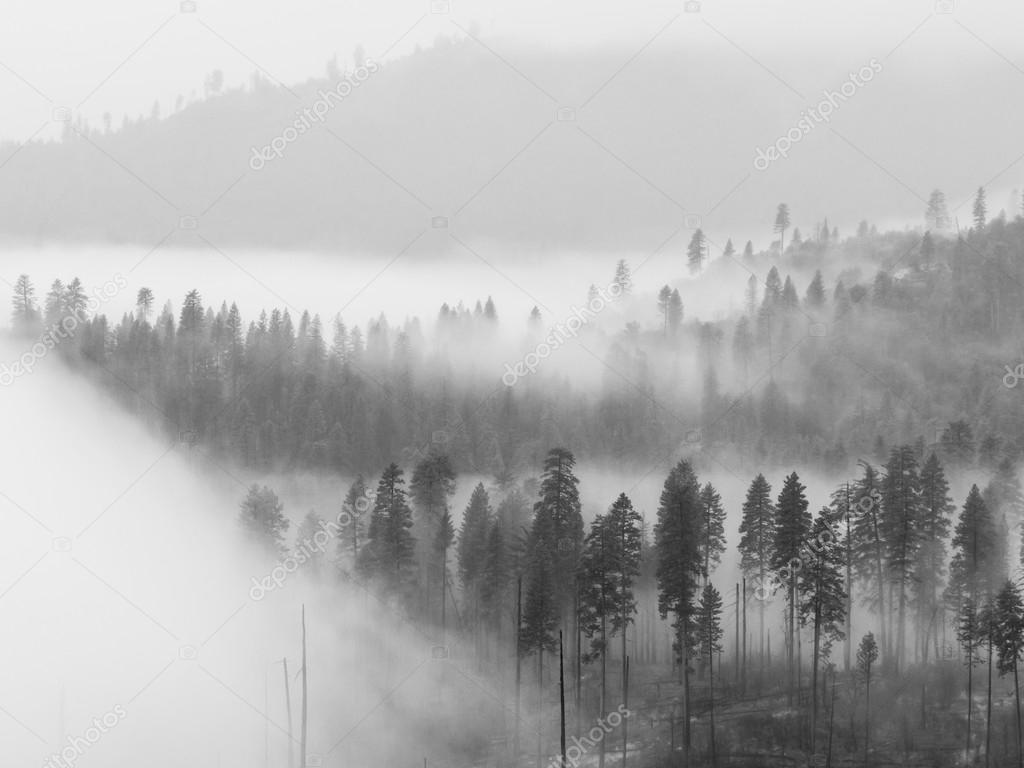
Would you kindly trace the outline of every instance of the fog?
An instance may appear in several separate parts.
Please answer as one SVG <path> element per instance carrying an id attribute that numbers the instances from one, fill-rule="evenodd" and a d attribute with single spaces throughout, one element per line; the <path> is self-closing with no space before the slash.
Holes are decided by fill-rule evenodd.
<path id="1" fill-rule="evenodd" d="M 511 704 L 506 672 L 490 678 L 462 668 L 456 651 L 449 667 L 431 659 L 431 648 L 442 641 L 403 622 L 398 613 L 369 593 L 339 584 L 317 588 L 300 573 L 258 601 L 251 589 L 273 567 L 242 538 L 237 524 L 238 504 L 251 480 L 277 488 L 294 525 L 311 507 L 328 519 L 336 512 L 350 478 L 260 475 L 207 460 L 202 451 L 161 442 L 55 358 L 3 393 L 0 417 L 14 439 L 5 441 L 3 503 L 6 535 L 0 544 L 0 618 L 8 629 L 0 642 L 2 656 L 15 662 L 0 669 L 0 737 L 12 762 L 42 764 L 78 736 L 89 741 L 70 762 L 81 766 L 129 764 L 143 754 L 151 766 L 246 766 L 263 764 L 264 730 L 268 730 L 271 765 L 283 765 L 288 742 L 279 659 L 288 657 L 294 723 L 299 718 L 300 605 L 306 606 L 309 641 L 310 753 L 324 755 L 324 765 L 377 765 L 385 758 L 442 760 L 507 724 Z M 626 491 L 651 526 L 666 470 L 687 452 L 681 449 L 643 475 L 583 463 L 579 469 L 584 516 L 588 521 Z M 690 452 L 702 481 L 714 482 L 728 511 L 728 554 L 716 578 L 724 584 L 735 581 L 738 511 L 750 478 L 738 470 Z M 832 484 L 824 478 L 805 478 L 813 508 L 825 503 Z M 452 508 L 459 514 L 479 477 L 460 476 Z M 93 719 L 123 711 L 114 724 L 94 740 Z M 458 739 L 449 731 L 454 717 L 459 722 Z M 783 477 L 769 476 L 776 489 Z"/>
<path id="2" fill-rule="evenodd" d="M 25 438 L 5 443 L 2 505 L 6 535 L 0 544 L 0 619 L 5 627 L 0 652 L 10 663 L 0 668 L 0 738 L 9 764 L 41 765 L 76 739 L 79 746 L 68 765 L 129 765 L 143 759 L 152 766 L 248 766 L 264 764 L 264 731 L 269 730 L 271 765 L 284 766 L 288 737 L 280 658 L 288 657 L 297 756 L 301 651 L 300 606 L 305 603 L 308 629 L 310 754 L 324 755 L 324 765 L 376 765 L 385 756 L 443 761 L 491 728 L 504 711 L 495 681 L 479 679 L 475 671 L 456 673 L 457 657 L 443 670 L 430 651 L 442 641 L 408 625 L 392 607 L 356 587 L 316 587 L 300 573 L 261 599 L 253 599 L 253 585 L 273 568 L 241 536 L 236 519 L 245 488 L 237 475 L 214 468 L 177 447 L 157 441 L 101 395 L 56 365 L 35 372 L 31 386 L 10 387 L 0 399 L 0 415 L 9 431 Z M 456 740 L 436 725 L 456 717 L 467 725 Z M 98 736 L 93 719 L 114 721 Z M 263 702 L 269 680 L 269 709 Z"/>

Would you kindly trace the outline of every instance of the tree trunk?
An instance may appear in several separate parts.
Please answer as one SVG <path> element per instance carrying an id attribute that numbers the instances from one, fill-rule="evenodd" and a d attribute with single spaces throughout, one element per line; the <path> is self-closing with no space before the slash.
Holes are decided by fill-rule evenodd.
<path id="1" fill-rule="evenodd" d="M 565 695 L 564 670 L 564 657 L 563 634 L 560 630 L 559 635 L 559 685 L 560 707 L 560 744 L 561 764 L 563 768 L 567 765 L 566 738 Z"/>
<path id="2" fill-rule="evenodd" d="M 965 763 L 970 764 L 971 734 L 973 706 L 973 640 L 968 639 L 968 646 L 967 660 L 968 674 L 967 699 L 967 727 L 965 757 Z"/>
<path id="3" fill-rule="evenodd" d="M 600 717 L 603 719 L 607 710 L 606 695 L 607 661 L 607 647 L 606 618 L 602 612 L 601 625 L 601 635 L 602 641 L 601 664 L 600 713 Z M 604 768 L 605 762 L 605 742 L 602 738 L 599 744 L 599 768 Z"/>
<path id="4" fill-rule="evenodd" d="M 814 634 L 812 660 L 812 705 L 810 751 L 813 756 L 816 751 L 817 719 L 818 711 L 818 686 L 817 688 L 820 645 L 820 605 L 816 605 L 814 623 Z"/>
<path id="5" fill-rule="evenodd" d="M 536 750 L 536 754 L 537 768 L 543 768 L 542 743 L 543 721 L 543 647 L 538 647 L 538 662 L 537 666 L 538 674 L 538 720 Z"/>
<path id="6" fill-rule="evenodd" d="M 1021 704 L 1020 699 L 1020 688 L 1018 676 L 1018 666 L 1015 660 L 1014 665 L 1015 699 L 1017 734 L 1018 764 L 1018 768 L 1024 768 L 1024 738 L 1022 738 Z"/>
<path id="7" fill-rule="evenodd" d="M 521 720 L 520 716 L 521 698 L 521 652 L 520 637 L 522 617 L 522 577 L 518 576 L 517 582 L 516 623 L 515 650 L 516 658 L 515 681 L 515 721 L 513 741 L 513 754 L 517 765 L 518 763 L 520 744 L 520 738 Z"/>
<path id="8" fill-rule="evenodd" d="M 988 768 L 989 764 L 991 737 L 992 686 L 992 642 L 991 635 L 989 632 L 988 647 L 988 670 L 987 693 L 986 718 L 985 766 Z"/>
<path id="9" fill-rule="evenodd" d="M 308 696 L 307 683 L 307 662 L 306 639 L 306 629 L 304 604 L 302 610 L 302 690 L 301 713 L 300 750 L 300 764 L 299 768 L 306 768 L 307 760 L 307 728 L 308 724 L 307 709 Z"/>
<path id="10" fill-rule="evenodd" d="M 715 733 L 714 706 L 714 693 L 713 648 L 709 646 L 708 664 L 709 678 L 709 710 L 710 740 L 711 758 L 712 768 L 717 768 L 717 757 Z"/>
<path id="11" fill-rule="evenodd" d="M 622 721 L 622 760 L 619 768 L 625 768 L 627 757 L 628 718 L 624 717 Z M 624 676 L 623 685 L 624 697 L 623 704 L 624 710 L 628 711 L 628 689 L 629 667 L 629 659 L 627 655 L 624 661 Z"/>
<path id="12" fill-rule="evenodd" d="M 869 762 L 870 724 L 870 665 L 866 674 L 866 692 L 865 715 L 865 735 L 864 758 L 864 767 L 868 768 Z"/>

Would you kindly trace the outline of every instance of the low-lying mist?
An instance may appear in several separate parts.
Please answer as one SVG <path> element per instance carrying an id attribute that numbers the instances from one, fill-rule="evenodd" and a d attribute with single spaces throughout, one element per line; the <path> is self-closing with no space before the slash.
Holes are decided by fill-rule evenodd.
<path id="1" fill-rule="evenodd" d="M 494 729 L 504 706 L 494 682 L 460 670 L 456 649 L 449 663 L 433 659 L 442 640 L 415 629 L 369 591 L 329 581 L 318 586 L 301 572 L 291 575 L 281 587 L 260 596 L 252 586 L 276 565 L 254 550 L 237 525 L 238 508 L 245 491 L 240 479 L 208 466 L 175 445 L 162 444 L 110 402 L 54 362 L 2 392 L 0 416 L 13 438 L 5 442 L 0 498 L 6 534 L 0 541 L 0 648 L 0 736 L 7 764 L 41 765 L 64 752 L 63 765 L 222 766 L 264 765 L 266 737 L 270 766 L 287 766 L 288 728 L 281 659 L 287 656 L 294 738 L 291 743 L 297 761 L 301 703 L 301 606 L 305 604 L 308 636 L 309 754 L 322 756 L 324 765 L 376 765 L 383 759 L 447 761 Z M 449 734 L 439 723 L 460 722 L 459 734 Z"/>

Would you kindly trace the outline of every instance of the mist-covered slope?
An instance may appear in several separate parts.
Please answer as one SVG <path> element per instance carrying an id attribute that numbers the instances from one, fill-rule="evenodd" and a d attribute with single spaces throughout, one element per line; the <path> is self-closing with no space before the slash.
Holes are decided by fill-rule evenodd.
<path id="1" fill-rule="evenodd" d="M 521 248 L 655 249 L 690 216 L 699 216 L 714 241 L 772 237 L 764 201 L 786 200 L 810 220 L 829 219 L 847 230 L 861 220 L 919 221 L 928 192 L 939 185 L 957 205 L 1018 156 L 1013 131 L 993 128 L 987 117 L 997 106 L 1007 127 L 1024 117 L 1018 102 L 970 86 L 979 79 L 999 84 L 1007 73 L 987 59 L 921 64 L 913 55 L 915 41 L 876 64 L 877 73 L 768 168 L 755 168 L 757 150 L 775 143 L 830 91 L 838 89 L 869 60 L 816 64 L 800 78 L 791 77 L 811 51 L 777 51 L 763 68 L 699 24 L 677 23 L 635 59 L 628 50 L 558 52 L 522 48 L 500 49 L 462 35 L 396 60 L 369 64 L 356 86 L 340 88 L 345 98 L 321 96 L 345 81 L 340 68 L 306 82 L 279 86 L 258 75 L 247 88 L 232 89 L 149 116 L 113 121 L 113 129 L 86 125 L 71 114 L 64 141 L 0 147 L 0 232 L 16 238 L 197 244 L 196 234 L 218 245 L 343 247 L 395 253 L 440 216 L 465 241 L 493 240 Z M 254 160 L 253 150 L 275 145 L 272 159 Z M 785 72 L 784 84 L 768 70 Z M 1012 186 L 1012 173 L 997 182 Z"/>

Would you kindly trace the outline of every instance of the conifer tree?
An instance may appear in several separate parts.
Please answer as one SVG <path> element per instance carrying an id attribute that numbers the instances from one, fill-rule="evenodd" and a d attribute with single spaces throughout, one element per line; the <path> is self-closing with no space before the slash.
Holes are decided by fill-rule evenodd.
<path id="1" fill-rule="evenodd" d="M 812 675 L 811 746 L 812 755 L 815 749 L 818 702 L 818 672 L 822 656 L 828 656 L 833 643 L 845 637 L 844 628 L 846 613 L 846 595 L 843 572 L 845 561 L 842 545 L 831 524 L 831 510 L 824 508 L 816 517 L 810 531 L 806 561 L 801 570 L 798 585 L 800 596 L 799 609 L 801 624 L 810 623 L 813 631 Z"/>
<path id="2" fill-rule="evenodd" d="M 253 484 L 248 490 L 247 494 L 241 505 L 240 524 L 269 553 L 276 556 L 283 554 L 286 549 L 285 536 L 288 530 L 290 523 L 283 513 L 283 506 L 276 494 L 269 487 Z"/>
<path id="3" fill-rule="evenodd" d="M 973 485 L 963 506 L 952 540 L 953 555 L 951 560 L 949 581 L 946 592 L 947 601 L 957 608 L 968 600 L 975 604 L 995 587 L 998 570 L 992 554 L 996 548 L 996 527 L 977 485 Z"/>
<path id="4" fill-rule="evenodd" d="M 923 660 L 928 661 L 929 634 L 934 640 L 935 653 L 938 657 L 938 640 L 939 628 L 945 624 L 943 607 L 939 598 L 944 577 L 947 555 L 945 543 L 951 530 L 951 516 L 955 509 L 949 494 L 949 487 L 941 464 L 933 451 L 929 456 L 921 470 L 920 523 L 921 538 L 914 580 L 919 610 L 919 626 L 925 627 L 921 650 Z"/>
<path id="5" fill-rule="evenodd" d="M 889 574 L 896 587 L 897 616 L 895 660 L 897 673 L 901 666 L 906 652 L 905 641 L 908 589 L 914 578 L 917 554 L 922 541 L 921 518 L 921 484 L 915 455 L 912 446 L 906 445 L 891 450 L 882 484 L 882 514 L 880 519 L 882 536 L 885 540 Z"/>
<path id="6" fill-rule="evenodd" d="M 885 596 L 885 587 L 888 582 L 886 564 L 886 546 L 882 531 L 881 514 L 881 479 L 873 466 L 861 460 L 862 477 L 854 484 L 854 513 L 852 521 L 850 553 L 854 570 L 860 580 L 864 581 L 874 590 L 874 594 L 869 596 L 868 602 L 878 613 L 880 625 L 881 648 L 883 653 L 888 654 L 887 618 Z"/>
<path id="7" fill-rule="evenodd" d="M 488 493 L 481 482 L 474 489 L 463 516 L 458 539 L 457 552 L 460 581 L 470 601 L 472 615 L 475 621 L 479 618 L 480 596 L 480 582 L 486 567 L 488 533 L 492 522 L 492 513 Z"/>
<path id="8" fill-rule="evenodd" d="M 689 463 L 683 459 L 671 470 L 661 493 L 655 530 L 655 547 L 657 555 L 656 579 L 658 588 L 658 608 L 662 619 L 672 615 L 672 626 L 675 632 L 674 649 L 683 686 L 684 752 L 689 751 L 689 662 L 692 646 L 691 637 L 695 607 L 694 602 L 703 565 L 699 545 L 699 534 L 702 527 L 698 480 Z"/>
<path id="9" fill-rule="evenodd" d="M 707 246 L 705 237 L 702 229 L 698 228 L 692 236 L 687 249 L 687 255 L 689 271 L 693 274 L 699 273 L 703 266 L 706 255 Z"/>
<path id="10" fill-rule="evenodd" d="M 764 611 L 766 602 L 774 591 L 774 585 L 769 579 L 774 560 L 775 522 L 775 508 L 771 499 L 771 487 L 761 473 L 752 482 L 747 492 L 739 531 L 740 535 L 739 549 L 741 557 L 741 568 L 758 602 L 761 667 L 764 663 Z"/>
<path id="11" fill-rule="evenodd" d="M 701 547 L 703 559 L 703 575 L 706 584 L 710 576 L 711 571 L 719 564 L 726 547 L 725 534 L 725 525 L 726 513 L 721 501 L 721 497 L 709 481 L 701 490 L 700 500 L 702 519 Z"/>
<path id="12" fill-rule="evenodd" d="M 338 539 L 339 554 L 354 565 L 357 559 L 360 547 L 364 543 L 361 537 L 366 529 L 368 514 L 372 507 L 372 503 L 368 497 L 368 491 L 362 475 L 360 473 L 350 487 L 342 504 L 342 518 L 343 524 Z"/>
<path id="13" fill-rule="evenodd" d="M 791 224 L 789 206 L 784 203 L 780 203 L 778 207 L 774 223 L 774 231 L 780 235 L 780 253 L 784 253 L 785 249 L 784 242 L 785 232 Z"/>
<path id="14" fill-rule="evenodd" d="M 790 675 L 794 682 L 798 671 L 795 662 L 795 651 L 797 636 L 797 578 L 802 562 L 802 552 L 811 529 L 812 519 L 805 493 L 806 488 L 801 484 L 797 472 L 792 472 L 785 480 L 777 502 L 772 567 L 787 591 L 787 658 Z M 790 696 L 794 693 L 791 687 Z"/>
<path id="15" fill-rule="evenodd" d="M 868 766 L 868 757 L 870 746 L 870 719 L 871 714 L 870 693 L 872 674 L 872 668 L 878 658 L 878 647 L 873 634 L 869 632 L 862 639 L 857 652 L 857 669 L 865 685 L 865 721 L 864 728 L 865 732 L 864 761 L 865 768 Z"/>
<path id="16" fill-rule="evenodd" d="M 393 462 L 384 471 L 378 485 L 367 534 L 367 541 L 360 553 L 360 570 L 366 575 L 380 580 L 387 590 L 393 594 L 403 595 L 410 586 L 415 564 L 415 540 L 411 531 L 413 525 L 412 512 L 407 502 L 404 486 L 403 471 Z"/>
<path id="17" fill-rule="evenodd" d="M 1001 676 L 1012 672 L 1014 681 L 1018 767 L 1024 766 L 1024 734 L 1022 728 L 1019 674 L 1019 665 L 1024 653 L 1024 604 L 1019 587 L 1013 581 L 1007 580 L 996 596 L 995 609 L 994 639 L 998 657 L 998 669 Z"/>
<path id="18" fill-rule="evenodd" d="M 700 652 L 707 662 L 709 679 L 709 717 L 711 764 L 717 767 L 717 756 L 714 713 L 714 687 L 715 675 L 713 662 L 715 654 L 722 651 L 721 639 L 724 633 L 721 622 L 722 600 L 718 590 L 709 582 L 704 586 L 696 613 L 696 633 Z"/>

